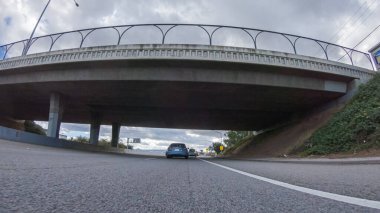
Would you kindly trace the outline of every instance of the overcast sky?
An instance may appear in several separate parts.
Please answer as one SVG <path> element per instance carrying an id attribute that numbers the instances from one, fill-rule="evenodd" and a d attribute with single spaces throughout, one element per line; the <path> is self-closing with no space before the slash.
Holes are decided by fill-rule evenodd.
<path id="1" fill-rule="evenodd" d="M 128 24 L 155 23 L 192 23 L 230 25 L 270 30 L 305 36 L 327 41 L 349 47 L 354 46 L 380 23 L 380 0 L 374 0 L 138 0 L 77 0 L 81 7 L 76 7 L 72 0 L 52 0 L 36 32 L 35 36 L 86 28 Z M 0 0 L 0 45 L 28 38 L 47 0 Z M 141 137 L 145 145 L 140 148 L 148 147 L 156 149 L 166 147 L 171 141 L 179 141 L 189 143 L 198 148 L 203 148 L 219 138 L 218 133 L 211 131 L 183 130 L 161 129 L 131 127 L 122 129 L 121 137 Z M 194 29 L 188 29 L 175 31 L 169 38 L 174 43 L 180 42 L 178 38 L 185 39 L 189 43 L 207 42 L 207 37 Z M 249 39 L 238 32 L 232 31 L 224 31 L 216 39 L 219 44 L 249 46 Z M 145 31 L 137 31 L 131 32 L 130 40 L 123 42 L 127 43 L 140 42 L 132 39 L 144 38 L 146 43 L 159 41 L 160 37 L 154 29 L 145 29 Z M 64 124 L 61 131 L 69 135 L 83 135 L 88 136 L 89 125 Z M 374 33 L 356 48 L 365 52 L 380 41 L 380 28 Z M 100 38 L 104 41 L 112 43 L 115 36 L 104 30 L 90 39 L 88 45 Z M 62 45 L 75 46 L 73 36 L 61 41 Z M 101 133 L 104 138 L 110 135 L 110 127 L 103 127 Z M 270 44 L 280 40 L 273 38 L 266 43 Z M 44 46 L 40 43 L 41 47 L 35 47 L 35 51 Z M 310 48 L 309 52 L 316 52 Z"/>

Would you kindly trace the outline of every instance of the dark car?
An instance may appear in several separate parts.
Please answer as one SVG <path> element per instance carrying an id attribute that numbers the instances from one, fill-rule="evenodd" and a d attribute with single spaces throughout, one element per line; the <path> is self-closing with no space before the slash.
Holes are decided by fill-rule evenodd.
<path id="1" fill-rule="evenodd" d="M 188 152 L 189 152 L 189 156 L 193 156 L 194 157 L 198 156 L 198 154 L 195 149 L 191 148 L 190 148 Z"/>
<path id="2" fill-rule="evenodd" d="M 184 158 L 188 159 L 189 155 L 189 153 L 187 149 L 185 144 L 181 143 L 171 143 L 166 152 L 166 156 L 167 158 L 178 157 L 184 157 Z"/>

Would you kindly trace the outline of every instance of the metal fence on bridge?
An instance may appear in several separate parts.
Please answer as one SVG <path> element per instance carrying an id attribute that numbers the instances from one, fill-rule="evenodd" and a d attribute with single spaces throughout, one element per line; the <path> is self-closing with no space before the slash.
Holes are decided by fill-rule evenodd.
<path id="1" fill-rule="evenodd" d="M 0 60 L 23 55 L 30 54 L 32 49 L 32 53 L 43 52 L 48 52 L 58 50 L 94 46 L 130 44 L 138 44 L 142 41 L 131 41 L 144 37 L 149 39 L 144 43 L 158 44 L 171 44 L 175 43 L 188 44 L 220 45 L 225 46 L 237 46 L 258 49 L 262 49 L 285 52 L 299 55 L 303 55 L 335 61 L 374 70 L 370 55 L 367 53 L 332 43 L 302 36 L 272 31 L 250 28 L 232 26 L 216 25 L 190 24 L 138 24 L 134 25 L 122 25 L 92 28 L 70 31 L 35 37 L 29 41 L 27 39 L 7 44 L 0 46 Z M 140 37 L 136 32 L 130 36 L 128 33 L 136 29 L 140 29 Z M 101 37 L 96 41 L 91 37 L 98 33 Z M 159 38 L 155 40 L 153 33 L 159 34 Z M 190 28 L 195 28 L 199 30 L 194 34 L 194 29 L 185 31 Z M 184 41 L 178 41 L 178 38 L 185 38 Z M 185 40 L 194 36 L 197 40 L 191 39 Z M 173 41 L 173 34 L 174 36 L 177 41 Z M 219 38 L 224 36 L 224 40 Z M 65 44 L 60 44 L 63 40 Z"/>

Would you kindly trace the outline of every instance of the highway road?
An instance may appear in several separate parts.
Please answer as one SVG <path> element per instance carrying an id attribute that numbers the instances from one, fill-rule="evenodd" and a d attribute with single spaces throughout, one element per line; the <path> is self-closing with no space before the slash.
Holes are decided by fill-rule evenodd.
<path id="1" fill-rule="evenodd" d="M 306 164 L 209 159 L 205 160 L 195 159 L 168 159 L 157 157 L 143 157 L 85 152 L 9 142 L 0 140 L 0 212 L 195 212 L 380 212 L 380 164 Z"/>

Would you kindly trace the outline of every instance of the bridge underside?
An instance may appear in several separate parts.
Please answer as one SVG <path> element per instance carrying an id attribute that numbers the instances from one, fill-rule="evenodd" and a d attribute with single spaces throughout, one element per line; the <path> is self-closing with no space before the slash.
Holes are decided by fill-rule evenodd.
<path id="1" fill-rule="evenodd" d="M 149 44 L 145 45 L 124 45 L 93 47 L 55 51 L 7 59 L 0 63 L 0 115 L 22 120 L 42 120 L 49 121 L 47 135 L 51 137 L 58 137 L 61 122 L 82 123 L 90 123 L 90 143 L 96 145 L 98 141 L 101 124 L 112 124 L 112 146 L 117 146 L 121 125 L 149 127 L 205 129 L 261 130 L 289 121 L 297 114 L 307 111 L 345 95 L 359 79 L 364 82 L 372 77 L 373 73 L 367 70 L 330 61 L 310 57 L 264 50 L 217 46 L 166 44 L 162 45 Z"/>
<path id="2" fill-rule="evenodd" d="M 64 102 L 63 122 L 80 123 L 89 123 L 92 112 L 100 113 L 102 124 L 109 124 L 116 122 L 129 126 L 175 128 L 257 130 L 269 127 L 287 120 L 296 113 L 298 113 L 342 96 L 344 93 L 295 88 L 219 83 L 163 81 L 131 81 L 113 80 L 111 81 L 76 81 L 29 83 L 6 85 L 0 85 L 0 113 L 17 119 L 34 120 L 48 120 L 49 112 L 49 101 L 51 92 L 58 92 L 62 95 Z"/>

